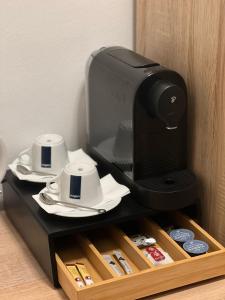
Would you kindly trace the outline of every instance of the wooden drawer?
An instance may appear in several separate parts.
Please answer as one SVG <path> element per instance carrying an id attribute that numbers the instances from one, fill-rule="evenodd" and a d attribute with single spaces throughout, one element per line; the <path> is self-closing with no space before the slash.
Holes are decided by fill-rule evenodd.
<path id="1" fill-rule="evenodd" d="M 70 299 L 89 300 L 113 300 L 117 299 L 130 300 L 137 299 L 171 289 L 225 274 L 225 249 L 193 220 L 179 213 L 176 213 L 171 216 L 173 222 L 180 227 L 189 228 L 194 231 L 196 237 L 207 242 L 210 248 L 208 253 L 195 257 L 191 257 L 175 242 L 170 237 L 157 223 L 147 218 L 133 223 L 138 232 L 147 233 L 156 238 L 158 244 L 166 251 L 170 254 L 174 261 L 168 265 L 155 266 L 146 258 L 141 250 L 135 246 L 128 236 L 130 227 L 123 225 L 119 228 L 114 226 L 100 230 L 89 232 L 84 235 L 78 235 L 74 237 L 70 237 L 67 241 L 62 243 L 56 254 L 56 258 L 58 274 L 58 279 L 60 284 Z M 133 270 L 133 274 L 120 276 L 116 275 L 104 259 L 102 254 L 110 254 L 114 249 L 119 249 L 127 259 Z M 65 263 L 83 262 L 86 266 L 94 280 L 95 284 L 91 286 L 87 286 L 83 288 L 78 288 L 71 275 L 67 269 Z"/>

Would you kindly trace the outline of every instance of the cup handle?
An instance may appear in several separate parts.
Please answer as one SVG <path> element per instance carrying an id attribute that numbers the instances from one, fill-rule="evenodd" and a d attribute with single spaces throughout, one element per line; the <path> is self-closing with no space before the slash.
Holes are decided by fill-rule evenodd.
<path id="1" fill-rule="evenodd" d="M 59 192 L 59 185 L 57 181 L 58 177 L 57 179 L 48 181 L 46 184 L 47 192 L 53 194 L 59 194 L 60 190 Z M 57 185 L 56 189 L 55 187 L 54 189 L 51 185 L 53 184 L 51 183 L 56 183 Z"/>
<path id="2" fill-rule="evenodd" d="M 19 152 L 18 159 L 20 164 L 24 165 L 31 166 L 32 161 L 31 156 L 31 148 L 27 149 L 23 151 L 20 154 Z M 28 156 L 28 160 L 26 160 L 25 161 L 24 156 Z"/>

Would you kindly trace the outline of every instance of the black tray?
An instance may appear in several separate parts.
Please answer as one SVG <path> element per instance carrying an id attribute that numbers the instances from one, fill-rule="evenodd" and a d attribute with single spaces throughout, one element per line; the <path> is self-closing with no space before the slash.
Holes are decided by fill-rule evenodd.
<path id="1" fill-rule="evenodd" d="M 92 229 L 103 227 L 108 224 L 112 224 L 124 222 L 141 217 L 156 214 L 150 209 L 142 206 L 130 195 L 125 196 L 119 206 L 104 215 L 84 218 L 66 218 L 47 214 L 43 209 L 42 210 L 32 197 L 32 195 L 38 193 L 44 186 L 44 184 L 35 183 L 31 183 L 19 180 L 13 175 L 11 171 L 8 171 L 3 182 L 4 204 L 5 209 L 8 216 L 21 235 L 40 264 L 41 266 L 55 286 L 58 286 L 57 274 L 55 258 L 56 246 L 62 237 L 74 234 L 75 233 Z M 99 170 L 102 177 L 105 174 Z"/>

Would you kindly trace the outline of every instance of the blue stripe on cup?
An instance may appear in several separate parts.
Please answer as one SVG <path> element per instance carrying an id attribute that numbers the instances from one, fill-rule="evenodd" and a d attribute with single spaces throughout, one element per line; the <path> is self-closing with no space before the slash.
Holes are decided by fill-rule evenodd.
<path id="1" fill-rule="evenodd" d="M 41 149 L 41 167 L 46 168 L 51 168 L 51 147 L 47 146 L 49 147 L 42 146 Z"/>
<path id="2" fill-rule="evenodd" d="M 81 176 L 75 176 L 71 175 L 70 178 L 70 198 L 75 199 L 80 199 L 81 189 Z"/>

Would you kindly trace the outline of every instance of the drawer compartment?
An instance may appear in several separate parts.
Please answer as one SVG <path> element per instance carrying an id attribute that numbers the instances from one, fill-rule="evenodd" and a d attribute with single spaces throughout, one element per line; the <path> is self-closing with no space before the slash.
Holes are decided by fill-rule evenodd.
<path id="1" fill-rule="evenodd" d="M 183 228 L 188 229 L 194 232 L 195 236 L 194 240 L 195 239 L 201 240 L 205 242 L 209 245 L 209 249 L 208 253 L 210 253 L 221 250 L 224 250 L 224 247 L 219 243 L 211 236 L 199 225 L 193 220 L 191 219 L 187 216 L 179 212 L 174 212 L 164 218 L 156 217 L 156 222 L 160 225 L 167 231 L 167 230 L 171 225 L 175 228 Z M 178 243 L 174 242 L 174 245 L 180 249 L 180 251 L 183 251 L 183 249 Z M 167 235 L 168 239 L 172 240 L 169 235 L 169 232 L 165 232 L 165 235 Z M 189 254 L 185 254 L 190 257 Z"/>
<path id="2" fill-rule="evenodd" d="M 146 249 L 140 249 L 136 246 L 132 240 L 132 236 L 139 234 L 142 235 L 146 235 L 146 234 L 155 239 L 157 243 L 153 246 L 159 247 L 164 251 L 169 254 L 173 261 L 172 263 L 189 258 L 189 255 L 174 242 L 162 228 L 153 221 L 149 219 L 144 218 L 144 219 L 138 221 L 132 224 L 133 223 L 128 223 L 121 226 L 122 230 L 126 233 L 127 237 L 134 246 L 132 247 L 135 247 L 137 252 L 141 252 L 144 253 Z M 155 266 L 148 260 L 147 260 L 149 263 L 151 267 L 158 267 L 162 265 L 159 265 Z"/>
<path id="3" fill-rule="evenodd" d="M 174 225 L 192 229 L 195 233 L 197 238 L 201 239 L 209 243 L 210 247 L 209 253 L 191 258 L 169 235 L 163 228 L 164 224 L 159 224 L 158 219 L 152 220 L 148 218 L 129 223 L 88 232 L 81 235 L 70 237 L 61 243 L 57 250 L 56 259 L 58 274 L 58 279 L 60 284 L 70 299 L 81 300 L 132 300 L 137 299 L 175 288 L 211 278 L 225 274 L 225 249 L 194 221 L 180 213 L 170 215 L 170 219 Z M 155 266 L 145 256 L 142 250 L 137 247 L 131 239 L 130 236 L 138 233 L 144 233 L 148 234 L 156 239 L 158 245 L 172 257 L 173 262 L 165 265 Z M 94 281 L 94 285 L 79 288 L 67 268 L 65 264 L 83 262 Z M 132 274 L 126 274 L 121 267 L 122 276 L 118 276 L 108 263 L 103 257 L 105 254 L 112 255 L 115 250 L 119 250 L 133 270 Z M 114 261 L 119 265 L 118 261 Z"/>
<path id="4" fill-rule="evenodd" d="M 120 231 L 117 227 L 110 227 L 103 233 L 97 232 L 95 231 L 88 234 L 89 238 L 102 256 L 106 255 L 110 255 L 119 268 L 123 275 L 127 275 L 120 266 L 116 259 L 114 257 L 114 251 L 119 251 L 128 263 L 132 270 L 132 274 L 138 273 L 142 270 L 145 270 L 151 267 L 151 265 L 147 263 L 145 259 L 136 249 L 126 236 L 124 232 Z M 114 270 L 114 277 L 118 277 Z"/>

